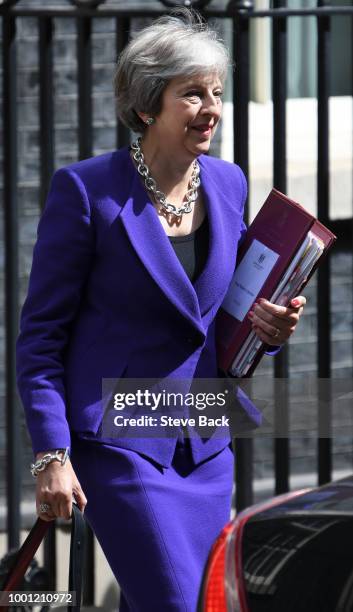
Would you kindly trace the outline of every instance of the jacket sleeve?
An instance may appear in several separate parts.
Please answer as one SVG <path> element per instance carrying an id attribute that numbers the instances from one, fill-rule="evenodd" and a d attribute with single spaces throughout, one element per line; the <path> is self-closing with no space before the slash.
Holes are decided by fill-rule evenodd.
<path id="1" fill-rule="evenodd" d="M 20 320 L 20 331 L 16 344 L 16 359 L 17 383 L 25 414 L 34 452 L 70 446 L 70 434 L 66 413 L 63 356 L 70 332 L 70 326 L 78 310 L 84 284 L 90 271 L 94 249 L 94 235 L 90 214 L 90 208 L 85 188 L 80 178 L 70 168 L 62 168 L 54 174 L 45 207 L 39 222 L 29 282 L 28 293 L 22 309 Z"/>

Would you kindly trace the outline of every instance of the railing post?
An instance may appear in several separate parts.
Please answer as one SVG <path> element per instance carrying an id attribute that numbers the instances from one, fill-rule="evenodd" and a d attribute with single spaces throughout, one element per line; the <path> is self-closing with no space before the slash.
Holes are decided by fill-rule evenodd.
<path id="1" fill-rule="evenodd" d="M 93 127 L 92 84 L 92 19 L 89 17 L 77 16 L 77 48 L 78 70 L 78 117 L 79 125 L 78 129 L 79 151 L 79 157 L 81 160 L 93 156 Z M 85 578 L 83 588 L 83 601 L 84 605 L 93 605 L 95 596 L 94 565 L 94 535 L 90 527 L 86 522 L 85 570 Z M 90 3 L 92 7 L 102 3 L 94 1 Z M 75 2 L 78 6 L 83 3 Z"/>
<path id="2" fill-rule="evenodd" d="M 250 45 L 249 14 L 253 8 L 253 0 L 231 0 L 228 5 L 227 10 L 233 19 L 233 59 L 235 63 L 235 68 L 233 80 L 233 130 L 234 160 L 248 177 L 249 170 L 249 115 L 250 77 Z M 235 453 L 236 508 L 238 512 L 253 503 L 253 441 L 250 436 L 233 440 L 233 446 Z"/>
<path id="3" fill-rule="evenodd" d="M 16 24 L 14 16 L 5 13 L 3 17 L 3 113 L 4 159 L 3 163 L 4 177 L 4 229 L 5 251 L 5 329 L 6 371 L 5 380 L 6 432 L 6 455 L 7 523 L 8 549 L 19 547 L 20 520 L 20 505 L 21 463 L 20 420 L 19 404 L 16 389 L 16 382 L 15 345 L 18 332 L 18 297 L 19 293 L 18 272 L 18 237 L 17 158 L 16 65 Z"/>
<path id="4" fill-rule="evenodd" d="M 116 19 L 116 42 L 117 60 L 120 54 L 128 42 L 129 38 L 130 23 L 130 19 L 126 17 L 121 17 Z M 130 130 L 117 118 L 117 146 L 121 148 L 122 147 L 130 144 Z"/>
<path id="5" fill-rule="evenodd" d="M 92 22 L 90 17 L 77 16 L 77 48 L 78 70 L 78 124 L 79 156 L 80 160 L 85 159 L 92 156 L 93 148 L 92 101 L 92 42 L 91 38 L 92 32 Z"/>
<path id="6" fill-rule="evenodd" d="M 318 140 L 317 190 L 318 204 L 318 217 L 324 223 L 329 222 L 329 210 L 330 194 L 329 173 L 330 169 L 329 158 L 329 111 L 330 77 L 331 31 L 331 22 L 329 16 L 317 18 L 318 30 L 318 45 L 317 50 L 318 72 Z M 318 271 L 317 284 L 318 340 L 318 365 L 319 387 L 319 401 L 321 388 L 320 379 L 330 378 L 331 374 L 331 308 L 330 301 L 331 297 L 330 282 L 330 261 L 329 256 Z M 320 485 L 331 480 L 332 464 L 332 442 L 329 434 L 331 418 L 329 403 L 324 396 L 319 404 L 319 412 L 318 416 L 319 426 L 318 451 L 318 481 Z M 318 0 L 318 6 L 328 6 L 329 2 L 325 0 Z M 327 432 L 325 436 L 320 436 L 321 431 Z"/>
<path id="7" fill-rule="evenodd" d="M 285 194 L 287 190 L 286 127 L 287 76 L 287 18 L 274 18 L 272 26 L 272 75 L 273 109 L 273 186 Z M 275 477 L 275 493 L 280 494 L 289 490 L 289 476 L 290 464 L 289 439 L 284 435 L 288 425 L 288 407 L 289 399 L 287 391 L 287 385 L 277 384 L 277 379 L 288 378 L 289 374 L 288 362 L 289 354 L 288 346 L 286 344 L 275 358 L 274 363 L 275 389 L 275 421 L 281 422 L 281 437 L 274 437 Z M 273 0 L 273 9 L 283 8 L 283 0 Z"/>
<path id="8" fill-rule="evenodd" d="M 51 18 L 44 17 L 39 19 L 39 61 L 40 83 L 40 130 L 39 134 L 40 142 L 40 200 L 41 208 L 43 208 L 45 203 L 50 181 L 54 168 L 54 95 L 53 72 L 53 22 Z"/>
<path id="9" fill-rule="evenodd" d="M 235 69 L 233 75 L 233 125 L 234 137 L 233 141 L 234 151 L 234 162 L 238 164 L 247 177 L 249 172 L 249 108 L 250 86 L 250 39 L 249 16 L 253 8 L 253 4 L 252 0 L 231 0 L 228 5 L 227 10 L 228 14 L 233 17 L 233 59 L 235 63 Z"/>
<path id="10" fill-rule="evenodd" d="M 53 20 L 49 17 L 41 17 L 39 20 L 39 65 L 40 83 L 39 100 L 40 122 L 39 138 L 40 144 L 40 205 L 42 210 L 44 207 L 50 181 L 54 168 L 54 125 L 55 121 L 54 116 L 54 93 L 53 70 Z M 56 526 L 54 522 L 49 528 L 44 539 L 44 565 L 48 573 L 48 588 L 55 591 L 56 585 L 57 555 L 56 538 Z"/>

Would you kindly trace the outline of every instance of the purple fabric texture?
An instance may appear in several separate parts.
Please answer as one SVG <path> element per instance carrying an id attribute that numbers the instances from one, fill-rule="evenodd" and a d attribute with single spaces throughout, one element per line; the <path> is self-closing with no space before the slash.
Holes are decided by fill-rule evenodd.
<path id="1" fill-rule="evenodd" d="M 17 342 L 17 378 L 34 452 L 70 446 L 70 431 L 98 438 L 103 415 L 102 378 L 178 378 L 185 379 L 218 377 L 214 336 L 214 320 L 229 285 L 235 266 L 238 242 L 246 229 L 242 218 L 246 192 L 245 177 L 237 165 L 203 155 L 199 157 L 202 189 L 209 221 L 210 241 L 208 258 L 204 269 L 194 284 L 190 282 L 173 250 L 130 157 L 128 148 L 82 161 L 57 171 L 53 177 L 45 208 L 39 223 L 27 296 L 21 313 L 20 332 Z M 113 445 L 141 452 L 165 466 L 171 465 L 177 438 L 161 432 L 160 439 L 114 438 Z M 198 464 L 230 443 L 229 431 L 224 437 L 214 436 L 207 440 L 197 436 L 191 440 L 193 460 Z M 255 419 L 246 402 L 239 401 L 240 422 L 246 421 L 249 428 L 258 425 L 258 414 Z"/>
<path id="2" fill-rule="evenodd" d="M 233 454 L 227 446 L 215 456 L 195 466 L 187 444 L 178 442 L 171 467 L 165 468 L 133 451 L 82 439 L 77 440 L 73 435 L 72 448 L 72 463 L 88 499 L 85 514 L 98 539 L 122 590 L 119 612 L 195 612 L 202 574 L 212 544 L 230 518 L 233 471 Z"/>

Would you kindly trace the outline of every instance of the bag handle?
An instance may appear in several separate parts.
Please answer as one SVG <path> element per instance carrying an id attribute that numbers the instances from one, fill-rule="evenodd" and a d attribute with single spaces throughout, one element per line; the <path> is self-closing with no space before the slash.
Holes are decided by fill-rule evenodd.
<path id="1" fill-rule="evenodd" d="M 86 528 L 85 522 L 83 516 L 76 503 L 72 503 L 72 522 L 71 533 L 70 554 L 69 577 L 68 590 L 76 593 L 76 606 L 68 606 L 68 612 L 80 612 L 81 602 L 83 567 L 84 551 Z"/>
<path id="2" fill-rule="evenodd" d="M 68 612 L 79 612 L 81 605 L 83 562 L 85 535 L 85 522 L 83 516 L 76 503 L 72 503 L 72 518 L 71 533 L 70 554 L 69 577 L 69 591 L 76 591 L 76 606 L 68 606 Z M 21 583 L 30 563 L 35 555 L 51 523 L 38 517 L 38 518 L 18 552 L 1 588 L 2 591 L 10 591 L 17 590 Z M 8 612 L 8 606 L 0 606 L 0 612 Z"/>

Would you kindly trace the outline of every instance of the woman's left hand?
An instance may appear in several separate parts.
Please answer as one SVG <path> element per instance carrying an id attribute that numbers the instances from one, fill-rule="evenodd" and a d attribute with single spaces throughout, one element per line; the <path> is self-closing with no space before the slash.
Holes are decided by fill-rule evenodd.
<path id="1" fill-rule="evenodd" d="M 275 346 L 280 345 L 287 341 L 295 329 L 307 300 L 304 296 L 297 296 L 291 300 L 290 307 L 285 307 L 276 305 L 263 298 L 260 298 L 253 309 L 247 314 L 252 323 L 252 327 L 258 336 L 264 343 Z"/>

